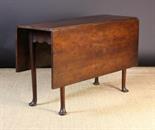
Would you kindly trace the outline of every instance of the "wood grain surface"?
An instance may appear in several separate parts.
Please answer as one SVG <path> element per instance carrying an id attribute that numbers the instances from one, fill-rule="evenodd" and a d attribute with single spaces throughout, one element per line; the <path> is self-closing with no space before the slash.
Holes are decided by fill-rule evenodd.
<path id="1" fill-rule="evenodd" d="M 57 28 L 53 33 L 52 37 L 53 41 L 53 77 L 52 81 L 53 83 L 52 87 L 55 88 L 62 87 L 66 85 L 70 84 L 84 80 L 105 74 L 113 72 L 137 65 L 138 49 L 138 23 L 137 19 L 127 19 L 122 21 L 113 21 L 100 23 L 86 24 L 76 26 L 66 27 Z"/>
<path id="2" fill-rule="evenodd" d="M 39 44 L 40 51 L 37 51 L 36 54 L 37 66 L 52 66 L 52 88 L 59 88 L 74 83 L 84 80 L 102 75 L 131 67 L 137 65 L 138 53 L 138 43 L 139 23 L 137 18 L 133 17 L 118 16 L 108 15 L 99 15 L 97 16 L 90 16 L 65 20 L 56 21 L 38 24 L 22 25 L 18 26 L 17 40 L 16 61 L 16 68 L 17 72 L 23 71 L 29 69 L 29 59 L 28 40 L 28 36 L 31 31 L 33 34 L 33 41 L 37 43 L 47 43 L 48 46 L 43 48 L 43 44 Z"/>

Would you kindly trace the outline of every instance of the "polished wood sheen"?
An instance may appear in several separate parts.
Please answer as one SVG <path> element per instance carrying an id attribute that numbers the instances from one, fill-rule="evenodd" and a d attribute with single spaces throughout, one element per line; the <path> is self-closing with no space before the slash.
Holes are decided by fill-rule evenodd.
<path id="1" fill-rule="evenodd" d="M 32 104 L 36 105 L 37 100 L 36 67 L 47 67 L 51 66 L 51 70 L 52 78 L 51 76 L 52 85 L 51 85 L 53 89 L 60 88 L 61 102 L 61 108 L 59 114 L 62 115 L 66 114 L 65 107 L 65 101 L 64 96 L 65 90 L 65 86 L 81 81 L 86 80 L 91 78 L 95 78 L 94 85 L 98 85 L 99 81 L 98 77 L 105 74 L 111 73 L 117 71 L 122 70 L 122 92 L 127 92 L 128 91 L 125 85 L 126 79 L 126 69 L 137 65 L 138 51 L 139 22 L 137 18 L 133 17 L 120 16 L 106 15 L 100 15 L 96 16 L 89 16 L 77 18 L 74 18 L 66 20 L 54 21 L 47 23 L 36 24 L 26 25 L 19 25 L 17 28 L 17 38 L 16 61 L 16 71 L 18 72 L 26 70 L 31 69 L 32 73 L 32 83 L 33 97 Z"/>

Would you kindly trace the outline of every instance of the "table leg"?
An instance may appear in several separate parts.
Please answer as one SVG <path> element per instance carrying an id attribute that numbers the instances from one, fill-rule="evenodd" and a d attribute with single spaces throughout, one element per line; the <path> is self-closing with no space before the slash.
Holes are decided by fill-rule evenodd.
<path id="1" fill-rule="evenodd" d="M 60 88 L 60 104 L 61 102 L 60 106 L 61 104 L 60 108 L 59 115 L 65 115 L 66 114 L 65 103 L 65 87 L 61 87 L 63 88 Z"/>
<path id="2" fill-rule="evenodd" d="M 33 106 L 37 105 L 37 88 L 36 73 L 36 65 L 35 61 L 36 63 L 35 58 L 35 51 L 36 45 L 37 44 L 33 43 L 33 35 L 31 32 L 29 35 L 29 44 L 30 58 L 31 73 L 32 79 L 32 90 L 33 98 L 31 102 L 30 101 L 29 106 Z"/>
<path id="3" fill-rule="evenodd" d="M 122 72 L 122 92 L 128 92 L 128 89 L 126 87 L 126 69 L 123 69 Z"/>
<path id="4" fill-rule="evenodd" d="M 95 85 L 99 85 L 100 84 L 99 81 L 99 77 L 95 77 L 95 80 L 93 84 Z"/>

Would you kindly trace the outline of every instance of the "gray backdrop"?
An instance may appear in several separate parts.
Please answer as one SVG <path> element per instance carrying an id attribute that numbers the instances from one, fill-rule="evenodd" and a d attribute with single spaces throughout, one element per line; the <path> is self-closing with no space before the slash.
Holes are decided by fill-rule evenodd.
<path id="1" fill-rule="evenodd" d="M 0 67 L 15 67 L 15 52 L 16 30 L 16 25 L 19 24 L 31 23 L 38 22 L 54 20 L 65 18 L 75 17 L 80 16 L 100 14 L 111 14 L 124 15 L 135 16 L 140 19 L 140 29 L 139 52 L 139 65 L 147 66 L 151 66 L 155 65 L 155 59 L 154 61 L 155 53 L 155 13 L 154 15 L 155 9 L 155 0 L 0 0 Z"/>

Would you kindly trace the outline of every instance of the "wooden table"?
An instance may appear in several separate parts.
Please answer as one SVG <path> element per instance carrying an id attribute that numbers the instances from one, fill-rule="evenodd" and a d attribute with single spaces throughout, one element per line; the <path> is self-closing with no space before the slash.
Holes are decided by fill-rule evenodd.
<path id="1" fill-rule="evenodd" d="M 98 77 L 105 74 L 111 73 L 117 71 L 122 70 L 122 92 L 128 92 L 125 85 L 126 77 L 126 69 L 137 65 L 138 51 L 139 22 L 137 18 L 133 17 L 120 16 L 106 15 L 99 15 L 97 16 L 89 16 L 64 20 L 38 24 L 24 25 L 19 25 L 17 28 L 17 35 L 16 58 L 16 71 L 19 72 L 31 69 L 32 79 L 32 83 L 33 97 L 32 101 L 29 105 L 34 107 L 37 103 L 37 90 L 36 71 L 36 67 L 51 67 L 51 81 L 51 85 L 53 89 L 60 88 L 60 93 L 61 105 L 59 115 L 66 115 L 65 104 L 65 86 L 78 82 L 92 78 L 96 78 L 95 79 L 94 85 L 98 85 L 99 81 Z"/>

